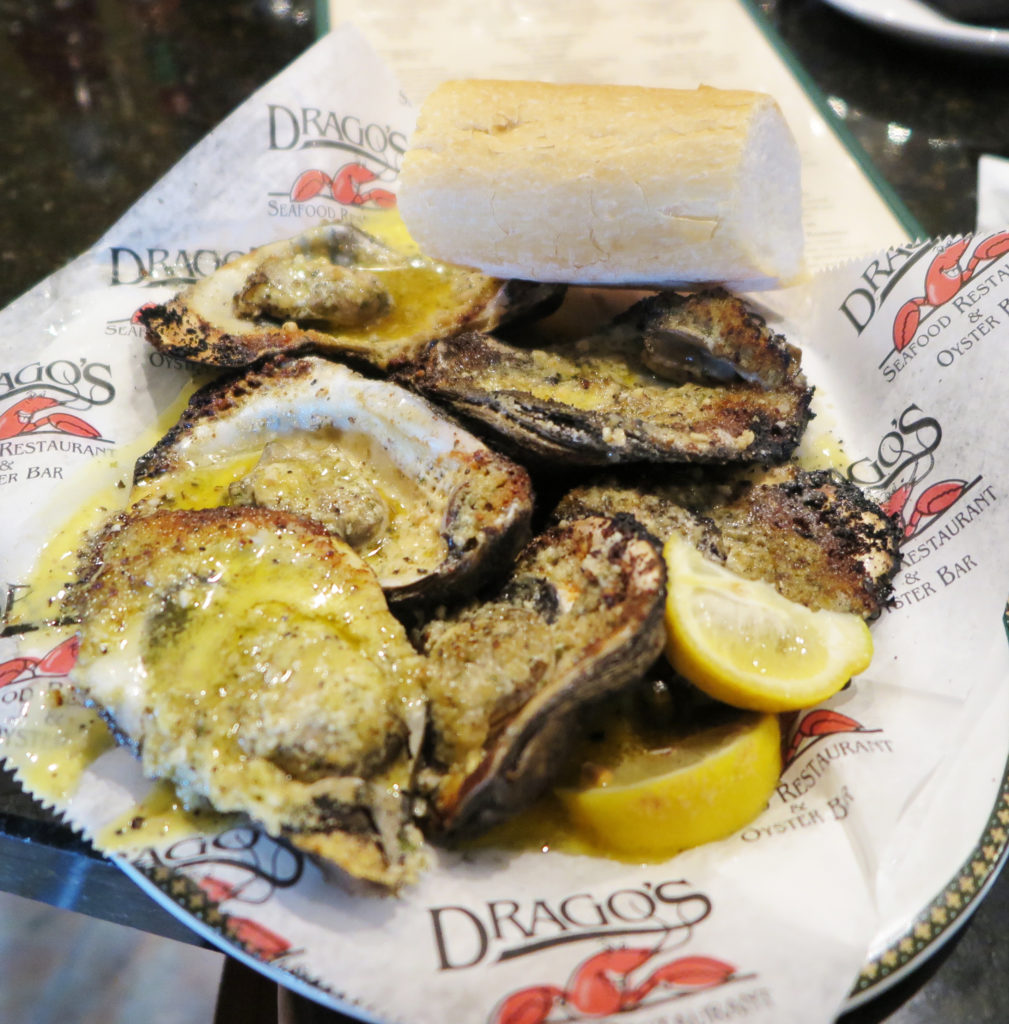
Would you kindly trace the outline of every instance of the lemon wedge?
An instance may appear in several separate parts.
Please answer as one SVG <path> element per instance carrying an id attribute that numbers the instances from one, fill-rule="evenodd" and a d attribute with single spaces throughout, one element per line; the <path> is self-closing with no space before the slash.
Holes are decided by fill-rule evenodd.
<path id="1" fill-rule="evenodd" d="M 781 769 L 780 730 L 776 715 L 740 713 L 732 721 L 693 732 L 660 749 L 642 749 L 629 740 L 626 731 L 616 730 L 592 757 L 597 782 L 584 788 L 556 790 L 575 828 L 601 851 L 652 859 L 667 857 L 685 849 L 729 836 L 762 812 L 778 781 Z"/>
<path id="2" fill-rule="evenodd" d="M 862 618 L 854 614 L 811 609 L 784 598 L 767 582 L 744 579 L 719 564 L 706 560 L 687 540 L 674 535 L 663 549 L 669 573 L 666 613 L 668 658 L 676 670 L 705 693 L 732 706 L 766 712 L 782 712 L 813 706 L 839 690 L 853 676 L 869 666 L 873 649 L 871 634 Z"/>

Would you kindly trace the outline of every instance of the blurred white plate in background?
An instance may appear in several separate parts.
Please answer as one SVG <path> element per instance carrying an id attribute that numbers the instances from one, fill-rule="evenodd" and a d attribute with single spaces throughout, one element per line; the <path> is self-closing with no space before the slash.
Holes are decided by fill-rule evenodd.
<path id="1" fill-rule="evenodd" d="M 1009 53 L 1009 29 L 990 28 L 953 20 L 919 0 L 825 0 L 830 6 L 877 28 L 914 41 L 977 53 Z"/>

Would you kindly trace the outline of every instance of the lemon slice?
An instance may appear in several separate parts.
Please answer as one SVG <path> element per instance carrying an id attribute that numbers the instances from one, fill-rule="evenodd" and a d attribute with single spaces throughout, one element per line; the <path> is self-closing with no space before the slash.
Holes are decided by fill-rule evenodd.
<path id="1" fill-rule="evenodd" d="M 731 835 L 761 813 L 777 783 L 781 768 L 780 729 L 776 715 L 743 713 L 729 723 L 710 727 L 685 736 L 662 750 L 639 749 L 618 731 L 591 760 L 601 781 L 586 788 L 557 790 L 574 826 L 602 851 L 647 858 L 668 857 L 682 850 Z"/>
<path id="2" fill-rule="evenodd" d="M 873 653 L 871 634 L 861 616 L 825 610 L 814 611 L 781 596 L 769 583 L 745 579 L 704 557 L 686 540 L 676 535 L 667 542 L 664 551 L 669 574 L 666 614 L 668 656 L 675 670 L 711 697 L 738 707 L 759 711 L 780 712 L 812 706 L 838 691 L 854 675 L 868 667 Z"/>

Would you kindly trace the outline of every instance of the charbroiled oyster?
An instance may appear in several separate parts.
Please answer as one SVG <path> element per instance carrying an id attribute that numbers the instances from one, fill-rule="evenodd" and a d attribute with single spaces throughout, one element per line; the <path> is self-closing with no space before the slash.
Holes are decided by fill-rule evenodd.
<path id="1" fill-rule="evenodd" d="M 639 677 L 660 653 L 664 640 L 665 567 L 660 552 L 629 517 L 618 519 L 595 517 L 569 523 L 540 535 L 523 552 L 509 580 L 494 599 L 472 604 L 450 618 L 431 622 L 422 634 L 421 647 L 429 662 L 428 694 L 431 723 L 429 766 L 422 774 L 431 790 L 435 830 L 451 837 L 480 832 L 530 803 L 551 782 L 564 756 L 577 711 Z"/>
<path id="2" fill-rule="evenodd" d="M 890 593 L 890 583 L 900 564 L 899 532 L 891 519 L 856 486 L 832 471 L 806 471 L 791 463 L 779 467 L 703 473 L 690 467 L 661 479 L 635 480 L 613 477 L 576 487 L 559 502 L 554 517 L 561 522 L 593 514 L 630 514 L 661 541 L 677 532 L 689 538 L 698 548 L 743 577 L 771 582 L 785 597 L 812 608 L 851 612 L 869 619 L 877 617 Z"/>
<path id="3" fill-rule="evenodd" d="M 118 735 L 138 753 L 147 777 L 170 780 L 186 803 L 208 802 L 219 811 L 244 813 L 278 835 L 359 877 L 394 887 L 413 878 L 417 868 L 418 832 L 409 822 L 408 793 L 424 720 L 423 667 L 367 565 L 344 543 L 310 520 L 262 508 L 222 508 L 198 511 L 165 511 L 113 521 L 95 541 L 69 600 L 69 611 L 79 617 L 81 646 L 72 682 L 104 713 Z"/>
<path id="4" fill-rule="evenodd" d="M 360 359 L 382 369 L 413 354 L 427 341 L 454 333 L 466 327 L 488 331 L 506 320 L 558 301 L 563 291 L 557 286 L 494 279 L 469 270 L 427 260 L 405 237 L 395 249 L 347 222 L 315 227 L 291 239 L 265 245 L 231 261 L 163 305 L 143 308 L 138 314 L 151 344 L 164 353 L 189 361 L 223 367 L 243 367 L 266 355 L 298 353 L 307 349 Z"/>
<path id="5" fill-rule="evenodd" d="M 783 460 L 795 449 L 808 420 L 812 392 L 801 370 L 799 352 L 767 328 L 763 320 L 740 300 L 720 291 L 687 296 L 668 291 L 643 300 L 615 319 L 607 329 L 579 341 L 525 349 L 472 331 L 429 344 L 420 359 L 398 371 L 401 380 L 491 430 L 509 448 L 541 459 L 595 465 L 636 461 L 721 463 Z"/>
<path id="6" fill-rule="evenodd" d="M 373 568 L 391 600 L 400 602 L 467 595 L 490 573 L 503 572 L 527 537 L 533 494 L 527 471 L 491 450 L 430 407 L 424 400 L 392 383 L 370 380 L 343 366 L 314 357 L 274 361 L 223 384 L 213 384 L 196 393 L 177 424 L 136 465 L 130 508 L 139 514 L 161 509 L 248 505 L 278 508 L 311 517 L 355 548 Z"/>

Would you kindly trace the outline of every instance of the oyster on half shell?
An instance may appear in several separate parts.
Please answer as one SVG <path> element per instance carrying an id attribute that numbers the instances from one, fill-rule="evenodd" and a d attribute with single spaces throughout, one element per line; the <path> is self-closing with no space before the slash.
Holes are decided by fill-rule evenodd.
<path id="1" fill-rule="evenodd" d="M 434 831 L 450 839 L 481 832 L 526 806 L 546 788 L 562 764 L 579 710 L 640 677 L 659 655 L 664 642 L 665 565 L 660 551 L 629 516 L 620 518 L 590 517 L 542 533 L 527 546 L 500 592 L 487 601 L 474 602 L 449 617 L 430 622 L 422 634 L 420 648 L 427 659 L 430 729 L 420 783 L 431 792 Z"/>
<path id="2" fill-rule="evenodd" d="M 855 613 L 867 619 L 877 618 L 890 594 L 892 580 L 900 565 L 900 534 L 894 522 L 856 486 L 830 470 L 808 471 L 791 462 L 776 467 L 709 469 L 687 467 L 652 476 L 646 481 L 615 474 L 584 482 L 564 495 L 553 514 L 559 522 L 591 515 L 631 515 L 663 542 L 676 532 L 688 538 L 700 551 L 743 577 L 771 582 L 786 598 L 812 608 Z"/>
<path id="3" fill-rule="evenodd" d="M 429 344 L 420 358 L 398 370 L 398 378 L 492 432 L 509 449 L 541 460 L 596 465 L 641 461 L 722 463 L 784 460 L 796 447 L 807 423 L 812 392 L 801 369 L 800 354 L 740 300 L 720 290 L 688 296 L 666 291 L 638 302 L 599 333 L 579 340 L 532 348 L 508 344 L 484 334 L 469 332 Z"/>
<path id="4" fill-rule="evenodd" d="M 488 331 L 506 320 L 556 302 L 564 291 L 558 286 L 494 279 L 467 269 L 437 263 L 421 255 L 407 240 L 394 248 L 345 221 L 312 228 L 292 238 L 260 247 L 231 261 L 164 304 L 143 308 L 138 314 L 150 343 L 162 352 L 181 359 L 221 367 L 242 367 L 266 355 L 291 354 L 307 350 L 359 359 L 381 369 L 413 355 L 425 342 L 468 328 Z"/>
<path id="5" fill-rule="evenodd" d="M 129 508 L 137 515 L 157 510 L 238 505 L 265 506 L 309 516 L 354 547 L 374 570 L 391 601 L 404 602 L 466 596 L 493 572 L 502 572 L 527 538 L 533 498 L 529 476 L 523 468 L 493 451 L 410 392 L 390 382 L 370 380 L 341 365 L 315 357 L 272 361 L 227 382 L 211 384 L 195 394 L 177 424 L 136 464 Z"/>
<path id="6" fill-rule="evenodd" d="M 220 812 L 239 812 L 353 876 L 396 888 L 417 875 L 420 835 L 411 823 L 410 790 L 425 717 L 423 667 L 367 565 L 345 544 L 312 521 L 280 511 L 258 508 L 159 511 L 147 517 L 122 517 L 108 524 L 86 554 L 81 578 L 70 595 L 70 610 L 80 618 L 80 651 L 71 681 L 109 722 L 117 736 L 139 755 L 146 777 L 171 781 L 188 807 L 208 802 Z"/>

